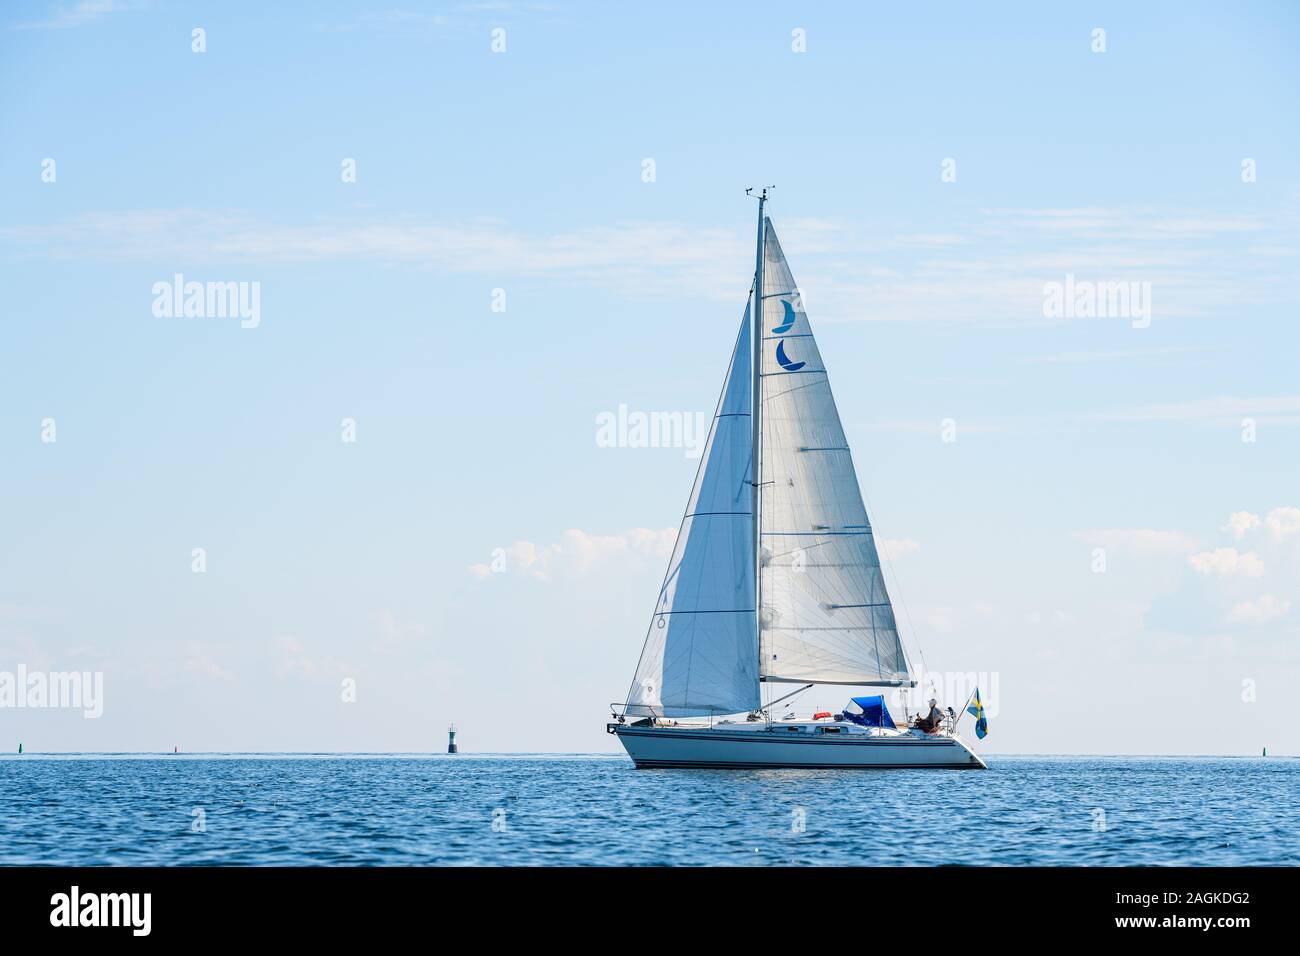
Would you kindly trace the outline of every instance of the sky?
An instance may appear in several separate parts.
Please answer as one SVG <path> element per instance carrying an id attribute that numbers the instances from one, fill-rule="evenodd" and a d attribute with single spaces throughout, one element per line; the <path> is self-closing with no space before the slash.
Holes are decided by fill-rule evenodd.
<path id="1" fill-rule="evenodd" d="M 1290 3 L 600 5 L 596 3 L 278 4 L 90 0 L 5 3 L 0 22 L 0 750 L 101 751 L 441 751 L 452 721 L 465 751 L 615 751 L 603 723 L 629 686 L 698 460 L 689 434 L 663 448 L 600 437 L 609 414 L 711 414 L 752 277 L 755 210 L 745 187 L 776 184 L 769 209 L 826 360 L 906 640 L 940 681 L 974 674 L 991 711 L 985 753 L 1296 754 L 1300 670 L 1300 12 Z M 99 674 L 99 710 L 4 705 L 3 679 L 18 672 Z M 238 284 L 243 312 L 201 316 L 171 310 L 177 281 Z M 1053 309 L 1050 289 L 1092 289 L 1117 282 L 1133 296 L 1121 310 Z M 798 706 L 839 709 L 848 689 L 819 687 Z"/>

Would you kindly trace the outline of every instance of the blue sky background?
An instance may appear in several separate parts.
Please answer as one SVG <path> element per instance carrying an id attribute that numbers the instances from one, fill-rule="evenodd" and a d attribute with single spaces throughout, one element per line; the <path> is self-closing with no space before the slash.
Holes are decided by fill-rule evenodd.
<path id="1" fill-rule="evenodd" d="M 0 746 L 46 750 L 440 750 L 452 719 L 471 750 L 608 750 L 603 708 L 626 692 L 696 464 L 682 449 L 599 448 L 595 417 L 610 410 L 711 412 L 751 279 L 754 211 L 744 186 L 777 183 L 771 214 L 817 330 L 877 533 L 892 544 L 888 576 L 904 630 L 934 670 L 998 674 L 990 752 L 1295 753 L 1300 624 L 1300 262 L 1300 14 L 1292 4 L 783 4 L 630 6 L 606 4 L 214 4 L 102 2 L 5 4 L 0 20 L 0 669 L 102 670 L 105 714 L 0 709 Z M 261 282 L 261 323 L 154 317 L 152 285 L 179 272 L 188 279 Z M 1151 282 L 1151 327 L 1120 318 L 1044 319 L 1043 284 L 1077 279 Z M 804 702 L 835 708 L 846 694 L 831 688 Z M 357 443 L 340 441 L 342 418 L 357 419 Z M 208 573 L 191 573 L 194 547 L 207 549 Z M 41 442 L 42 419 L 56 419 L 57 442 Z M 191 52 L 192 28 L 206 30 L 206 53 Z M 357 160 L 357 182 L 341 182 L 343 159 Z M 41 182 L 43 159 L 57 161 L 57 182 Z M 342 679 L 356 680 L 357 702 L 341 701 Z M 491 52 L 492 29 L 505 28 L 506 52 Z M 791 51 L 793 29 L 806 30 L 807 53 Z M 507 571 L 481 574 L 499 547 Z"/>

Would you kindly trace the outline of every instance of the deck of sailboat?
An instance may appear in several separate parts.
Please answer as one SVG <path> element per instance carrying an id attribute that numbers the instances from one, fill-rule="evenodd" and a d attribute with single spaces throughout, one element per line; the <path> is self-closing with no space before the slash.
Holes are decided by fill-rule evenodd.
<path id="1" fill-rule="evenodd" d="M 853 736 L 894 736 L 902 734 L 926 736 L 909 728 L 889 727 L 867 727 L 848 721 L 814 720 L 797 720 L 763 721 L 722 720 L 710 722 L 690 720 L 673 721 L 672 726 L 684 729 L 706 730 L 732 732 L 747 732 L 796 733 Z"/>

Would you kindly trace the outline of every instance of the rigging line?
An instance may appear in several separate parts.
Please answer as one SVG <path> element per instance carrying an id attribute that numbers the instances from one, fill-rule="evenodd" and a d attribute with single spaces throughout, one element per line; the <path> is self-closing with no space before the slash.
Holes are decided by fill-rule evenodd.
<path id="1" fill-rule="evenodd" d="M 790 388 L 770 395 L 765 395 L 763 401 L 767 404 L 784 397 L 798 390 L 813 387 L 821 383 L 815 381 L 810 381 L 795 385 Z M 775 377 L 778 373 L 764 373 L 763 378 Z M 791 373 L 779 373 L 783 376 Z"/>
<path id="2" fill-rule="evenodd" d="M 785 537 L 790 536 L 837 537 L 851 537 L 870 536 L 872 532 L 866 531 L 810 531 L 806 532 L 798 531 L 766 531 L 761 533 L 764 537 L 773 536 Z"/>
<path id="3" fill-rule="evenodd" d="M 773 625 L 764 629 L 770 631 L 793 632 L 843 632 L 876 631 L 876 626 L 869 624 L 834 626 L 818 626 L 793 624 L 786 626 Z M 853 643 L 846 643 L 844 647 L 853 647 Z"/>
<path id="4" fill-rule="evenodd" d="M 692 609 L 670 610 L 659 611 L 655 615 L 656 618 L 662 616 L 686 614 L 711 614 L 715 613 L 724 614 L 753 614 L 755 609 L 751 608 L 745 609 Z"/>
<path id="5" fill-rule="evenodd" d="M 778 551 L 774 550 L 770 551 L 773 560 L 784 558 L 803 552 L 807 553 L 826 546 L 822 544 L 815 544 L 802 548 L 797 547 Z M 805 567 L 840 567 L 854 568 L 858 566 L 848 561 L 832 562 L 805 563 Z"/>

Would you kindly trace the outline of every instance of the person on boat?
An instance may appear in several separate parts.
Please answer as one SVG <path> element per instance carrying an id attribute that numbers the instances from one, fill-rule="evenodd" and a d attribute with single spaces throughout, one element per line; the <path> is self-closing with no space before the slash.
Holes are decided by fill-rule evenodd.
<path id="1" fill-rule="evenodd" d="M 929 711 L 927 715 L 918 718 L 917 723 L 917 727 L 927 733 L 933 733 L 938 730 L 944 717 L 943 712 L 938 708 L 936 698 L 929 701 Z"/>

